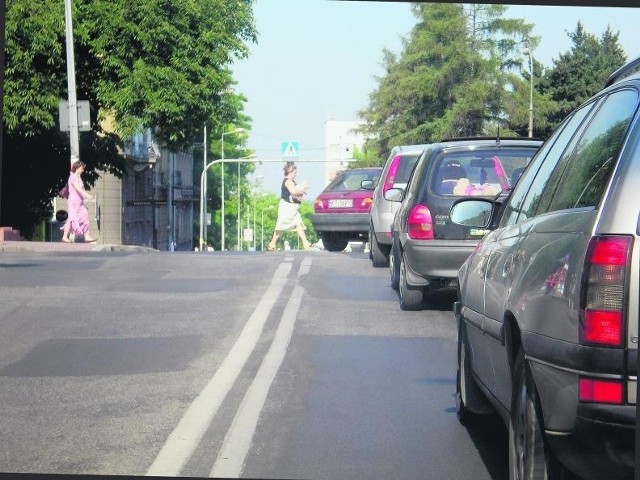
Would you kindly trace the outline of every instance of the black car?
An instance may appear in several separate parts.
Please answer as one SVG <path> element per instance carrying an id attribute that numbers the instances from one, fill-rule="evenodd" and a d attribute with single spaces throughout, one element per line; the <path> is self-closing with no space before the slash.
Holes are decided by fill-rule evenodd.
<path id="1" fill-rule="evenodd" d="M 400 306 L 403 310 L 417 310 L 421 308 L 424 292 L 432 290 L 455 286 L 458 270 L 480 240 L 489 230 L 481 228 L 470 228 L 452 224 L 448 213 L 456 200 L 466 196 L 494 197 L 506 190 L 511 189 L 541 144 L 541 140 L 528 138 L 506 139 L 473 138 L 449 140 L 427 145 L 417 162 L 406 189 L 393 188 L 384 193 L 387 199 L 401 202 L 392 224 L 392 244 L 389 264 L 392 287 L 398 290 Z"/>

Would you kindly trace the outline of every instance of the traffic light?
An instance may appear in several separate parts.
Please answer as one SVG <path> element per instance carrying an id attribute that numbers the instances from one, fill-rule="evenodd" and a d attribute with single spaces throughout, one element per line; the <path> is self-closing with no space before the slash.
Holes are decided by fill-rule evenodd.
<path id="1" fill-rule="evenodd" d="M 221 208 L 221 200 L 220 196 L 217 195 L 212 193 L 207 193 L 206 204 L 207 202 L 207 207 L 211 210 L 217 210 Z"/>

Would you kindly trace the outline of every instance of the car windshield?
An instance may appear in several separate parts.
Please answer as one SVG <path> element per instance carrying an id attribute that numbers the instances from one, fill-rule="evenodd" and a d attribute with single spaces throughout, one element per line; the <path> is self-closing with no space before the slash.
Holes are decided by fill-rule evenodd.
<path id="1" fill-rule="evenodd" d="M 496 195 L 502 191 L 513 188 L 524 169 L 535 153 L 536 149 L 499 149 L 480 151 L 472 151 L 446 154 L 440 158 L 433 177 L 432 189 L 441 195 L 464 196 L 491 196 Z"/>
<path id="2" fill-rule="evenodd" d="M 380 176 L 380 169 L 376 170 L 346 170 L 339 173 L 329 184 L 324 190 L 324 192 L 352 191 L 361 189 L 361 183 L 366 180 L 370 180 L 377 184 Z"/>

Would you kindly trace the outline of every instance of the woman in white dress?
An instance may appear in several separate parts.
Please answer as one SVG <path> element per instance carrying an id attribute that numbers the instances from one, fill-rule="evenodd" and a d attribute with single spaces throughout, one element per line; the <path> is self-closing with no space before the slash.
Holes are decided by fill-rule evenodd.
<path id="1" fill-rule="evenodd" d="M 275 251 L 277 248 L 277 242 L 283 231 L 296 231 L 302 243 L 304 249 L 311 249 L 313 246 L 308 240 L 305 233 L 306 228 L 299 212 L 299 207 L 303 197 L 307 190 L 306 184 L 297 185 L 295 181 L 297 173 L 297 168 L 294 163 L 290 161 L 284 167 L 284 177 L 281 188 L 281 197 L 278 208 L 278 214 L 275 229 L 271 240 L 268 245 L 268 251 Z"/>

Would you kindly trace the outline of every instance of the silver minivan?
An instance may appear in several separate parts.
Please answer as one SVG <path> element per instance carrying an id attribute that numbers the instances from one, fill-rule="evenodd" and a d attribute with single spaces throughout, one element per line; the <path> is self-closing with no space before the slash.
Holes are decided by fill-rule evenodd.
<path id="1" fill-rule="evenodd" d="M 586 479 L 632 479 L 634 467 L 638 357 L 638 318 L 640 314 L 640 202 L 637 197 L 640 183 L 640 73 L 628 74 L 640 65 L 640 57 L 611 76 L 605 89 L 574 111 L 543 145 L 503 204 L 485 199 L 462 200 L 453 205 L 450 218 L 458 224 L 476 228 L 492 228 L 458 272 L 458 300 L 454 306 L 458 327 L 457 415 L 462 423 L 472 422 L 476 415 L 497 411 L 509 429 L 509 479 L 562 478 L 567 469 Z"/>
<path id="2" fill-rule="evenodd" d="M 385 164 L 378 184 L 374 192 L 370 215 L 369 241 L 370 245 L 370 258 L 374 267 L 388 267 L 389 256 L 392 242 L 391 227 L 395 214 L 399 207 L 399 203 L 386 200 L 384 196 L 385 192 L 392 188 L 405 188 L 418 158 L 427 145 L 417 145 L 394 146 Z"/>

